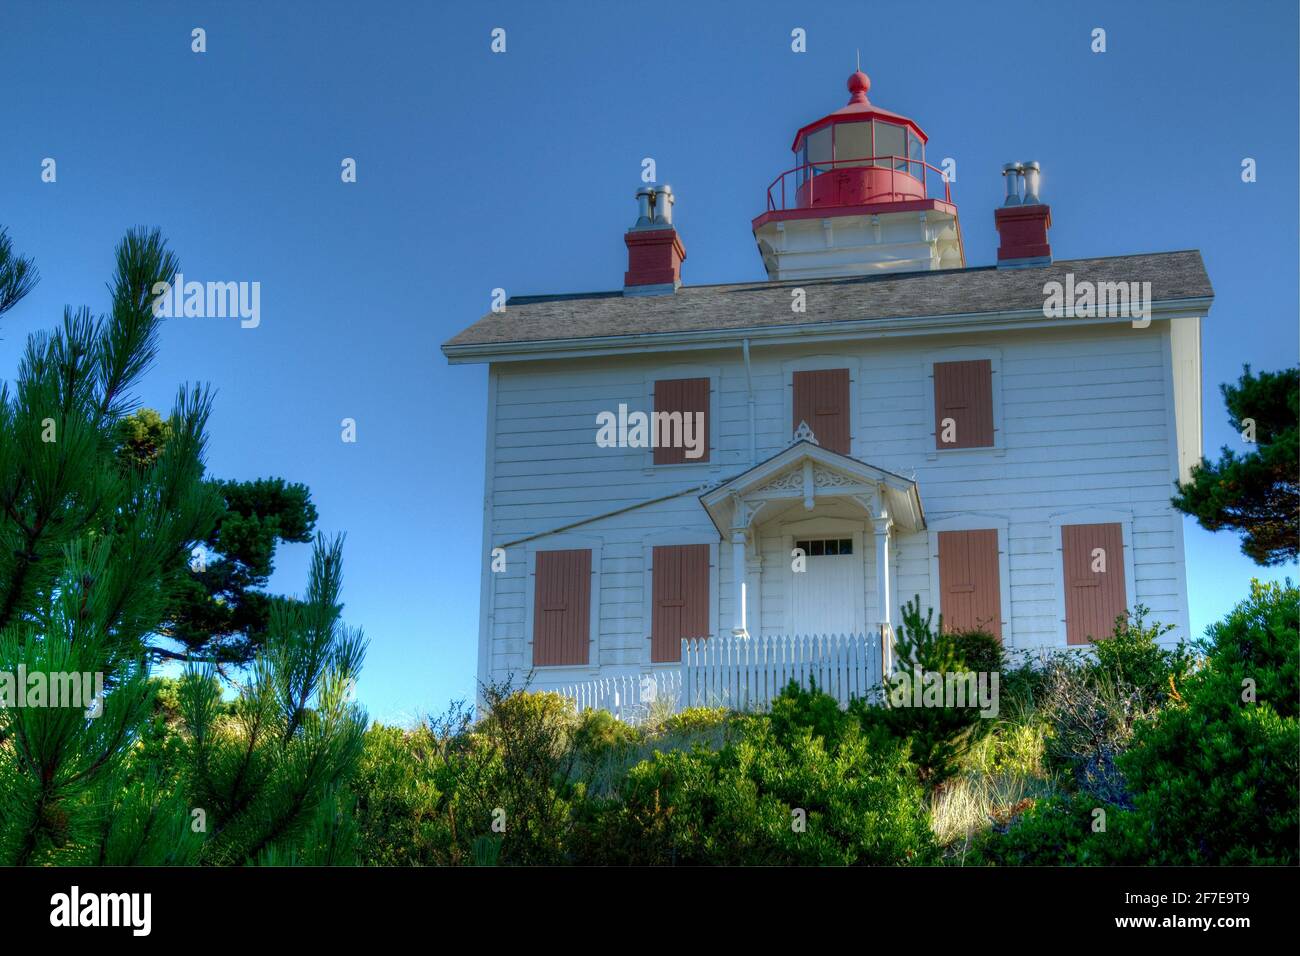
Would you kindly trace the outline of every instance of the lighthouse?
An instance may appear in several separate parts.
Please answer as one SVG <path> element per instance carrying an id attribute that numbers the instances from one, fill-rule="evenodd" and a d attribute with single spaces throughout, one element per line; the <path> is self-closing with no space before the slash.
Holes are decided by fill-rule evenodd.
<path id="1" fill-rule="evenodd" d="M 947 175 L 926 160 L 927 135 L 914 120 L 878 107 L 869 100 L 870 78 L 859 69 L 847 81 L 849 104 L 798 129 L 793 142 L 794 165 L 776 177 L 767 190 L 765 211 L 752 221 L 753 233 L 770 280 L 822 278 L 961 268 L 965 266 L 960 226 Z"/>

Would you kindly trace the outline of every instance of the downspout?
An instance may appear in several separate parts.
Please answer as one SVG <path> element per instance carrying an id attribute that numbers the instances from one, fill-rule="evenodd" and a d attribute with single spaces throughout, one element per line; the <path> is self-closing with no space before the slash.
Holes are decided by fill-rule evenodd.
<path id="1" fill-rule="evenodd" d="M 742 347 L 745 366 L 747 387 L 747 398 L 749 425 L 749 457 L 751 466 L 757 463 L 756 434 L 756 410 L 755 399 L 752 381 L 752 372 L 750 356 L 750 345 L 749 338 L 742 339 Z"/>

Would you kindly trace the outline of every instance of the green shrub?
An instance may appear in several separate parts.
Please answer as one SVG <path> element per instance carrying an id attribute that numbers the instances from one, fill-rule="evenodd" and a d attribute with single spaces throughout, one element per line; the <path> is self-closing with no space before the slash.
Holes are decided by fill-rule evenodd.
<path id="1" fill-rule="evenodd" d="M 1191 673 L 1195 657 L 1184 645 L 1167 650 L 1157 642 L 1171 627 L 1146 621 L 1147 608 L 1141 605 L 1117 618 L 1112 637 L 1096 642 L 1089 652 L 1072 650 L 1050 654 L 1043 667 L 1043 680 L 1037 689 L 1037 704 L 1050 729 L 1047 739 L 1046 757 L 1049 768 L 1069 776 L 1077 788 L 1100 801 L 1122 807 L 1132 806 L 1129 786 L 1117 764 L 1118 757 L 1125 751 L 1139 722 L 1152 718 L 1178 692 L 1176 688 Z"/>
<path id="2" fill-rule="evenodd" d="M 1225 619 L 1210 626 L 1200 648 L 1207 656 L 1210 666 L 1202 676 L 1197 694 L 1202 705 L 1226 709 L 1247 703 L 1246 696 L 1252 696 L 1257 703 L 1268 705 L 1282 717 L 1300 717 L 1300 592 L 1289 579 L 1285 584 L 1252 582 L 1251 594 L 1231 611 Z"/>
<path id="3" fill-rule="evenodd" d="M 663 726 L 664 733 L 670 735 L 710 734 L 726 725 L 732 712 L 720 707 L 689 707 L 667 718 Z"/>
<path id="4" fill-rule="evenodd" d="M 1102 804 L 1086 794 L 1075 794 L 1034 801 L 1009 821 L 996 825 L 976 839 L 964 861 L 968 865 L 1103 865 L 1110 862 L 1106 854 L 1105 833 L 1093 832 L 1102 818 L 1109 831 L 1119 810 Z M 1097 817 L 1098 809 L 1106 813 L 1104 818 Z"/>
<path id="5" fill-rule="evenodd" d="M 376 724 L 368 730 L 353 787 L 356 796 L 355 813 L 358 830 L 359 861 L 364 865 L 389 865 L 404 866 L 444 864 L 448 862 L 451 839 L 443 809 L 443 794 L 436 782 L 436 771 L 441 759 L 431 734 L 425 727 L 410 731 Z"/>
<path id="6" fill-rule="evenodd" d="M 773 706 L 785 715 L 776 723 L 763 714 L 738 719 L 744 735 L 720 749 L 660 752 L 630 769 L 619 798 L 591 809 L 576 829 L 584 836 L 577 857 L 582 862 L 609 864 L 707 864 L 712 865 L 895 864 L 931 862 L 937 858 L 914 768 L 908 763 L 905 746 L 882 737 L 867 738 L 852 719 L 842 717 L 829 731 L 837 741 L 831 744 L 808 724 L 830 725 L 826 696 L 792 690 Z"/>
<path id="7" fill-rule="evenodd" d="M 1172 650 L 1161 646 L 1158 640 L 1173 629 L 1173 625 L 1147 624 L 1146 617 L 1150 609 L 1138 604 L 1131 613 L 1127 611 L 1116 620 L 1114 631 L 1108 639 L 1098 641 L 1091 647 L 1096 659 L 1089 668 L 1092 672 L 1106 675 L 1114 682 L 1125 687 L 1130 695 L 1138 697 L 1144 706 L 1160 706 L 1176 692 L 1175 688 L 1191 671 L 1195 657 L 1182 643 Z"/>
<path id="8" fill-rule="evenodd" d="M 1164 709 L 1153 722 L 1137 727 L 1132 747 L 1118 761 L 1134 792 L 1135 810 L 1124 855 L 1131 861 L 1174 864 L 1296 864 L 1300 833 L 1296 807 L 1300 804 L 1300 723 L 1295 715 L 1300 689 L 1297 679 L 1298 636 L 1297 589 L 1288 582 L 1285 586 L 1253 584 L 1252 595 L 1208 631 L 1207 666 L 1184 683 L 1181 698 Z M 1242 683 L 1253 680 L 1254 700 Z"/>
<path id="9" fill-rule="evenodd" d="M 834 697 L 817 691 L 815 681 L 810 680 L 811 688 L 806 690 L 792 679 L 783 692 L 772 702 L 768 716 L 772 731 L 778 740 L 785 745 L 806 730 L 822 740 L 827 747 L 833 749 L 839 745 L 850 726 L 858 727 L 858 719 L 842 710 Z"/>
<path id="10" fill-rule="evenodd" d="M 1125 805 L 1110 804 L 1086 787 L 1077 795 L 1039 802 L 1008 826 L 979 838 L 967 862 L 1022 864 L 1100 863 L 1138 865 L 1296 864 L 1300 833 L 1296 809 L 1300 802 L 1300 721 L 1296 716 L 1300 638 L 1297 588 L 1287 585 L 1253 585 L 1251 596 L 1207 632 L 1205 665 L 1193 672 L 1184 650 L 1152 652 L 1152 630 L 1136 626 L 1113 651 L 1099 651 L 1097 663 L 1075 666 L 1086 678 L 1071 685 L 1080 693 L 1113 681 L 1130 711 L 1143 708 L 1114 752 L 1114 765 L 1125 784 Z M 1092 746 L 1086 733 L 1070 741 L 1075 730 L 1058 707 L 1053 713 L 1055 746 L 1076 750 L 1076 760 Z M 1093 833 L 1093 810 L 1106 810 L 1106 830 Z M 1115 701 L 1101 723 L 1118 721 Z"/>
<path id="11" fill-rule="evenodd" d="M 953 647 L 953 656 L 961 669 L 981 673 L 1002 672 L 1005 663 L 1002 643 L 996 636 L 988 632 L 976 629 L 972 630 L 949 632 L 949 638 Z"/>
<path id="12" fill-rule="evenodd" d="M 977 707 L 934 707 L 888 706 L 884 708 L 868 708 L 859 706 L 852 708 L 866 727 L 877 726 L 888 729 L 893 735 L 910 741 L 912 758 L 922 782 L 932 789 L 957 773 L 961 756 L 975 739 L 988 731 L 991 723 L 982 720 Z M 1002 658 L 1001 644 L 991 635 L 976 631 L 958 633 L 944 632 L 941 617 L 938 627 L 933 626 L 933 609 L 922 618 L 918 597 L 904 605 L 896 638 L 895 687 L 886 688 L 885 700 L 889 703 L 893 688 L 898 688 L 903 694 L 926 674 L 944 674 L 978 670 L 988 673 L 1000 670 Z"/>

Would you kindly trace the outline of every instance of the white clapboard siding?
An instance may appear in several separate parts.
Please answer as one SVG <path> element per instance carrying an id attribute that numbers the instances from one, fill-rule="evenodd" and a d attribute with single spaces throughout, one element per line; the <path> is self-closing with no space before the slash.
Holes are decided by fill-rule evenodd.
<path id="1" fill-rule="evenodd" d="M 1149 329 L 1086 327 L 975 336 L 771 345 L 755 350 L 747 370 L 740 348 L 672 352 L 672 364 L 717 376 L 711 459 L 708 463 L 652 468 L 645 450 L 598 448 L 594 442 L 598 412 L 646 408 L 648 383 L 666 363 L 665 354 L 497 364 L 488 445 L 489 548 L 507 544 L 507 569 L 488 578 L 483 591 L 481 678 L 499 680 L 532 667 L 527 625 L 533 594 L 527 571 L 527 549 L 601 546 L 591 592 L 597 624 L 589 667 L 541 670 L 535 686 L 554 687 L 648 667 L 650 622 L 645 619 L 644 541 L 670 527 L 692 542 L 717 533 L 693 490 L 705 482 L 726 480 L 748 468 L 751 385 L 758 461 L 777 453 L 790 439 L 787 362 L 832 354 L 857 370 L 851 421 L 854 446 L 872 465 L 916 477 L 926 516 L 993 515 L 1007 522 L 1008 578 L 1005 638 L 1012 649 L 1057 645 L 1061 638 L 1053 515 L 1083 508 L 1118 509 L 1132 514 L 1133 577 L 1129 604 L 1147 603 L 1154 618 L 1176 625 L 1175 637 L 1188 637 L 1181 522 L 1168 503 L 1177 462 L 1167 337 L 1156 323 Z M 987 348 L 1000 355 L 1000 448 L 934 453 L 930 361 L 948 345 Z M 750 626 L 763 639 L 784 640 L 801 625 L 789 619 L 784 531 L 779 518 L 756 529 L 763 567 L 750 593 Z M 918 594 L 924 609 L 935 605 L 928 536 L 896 534 L 892 543 L 897 605 Z M 719 654 L 733 623 L 732 549 L 722 546 L 710 585 L 718 605 L 712 624 Z M 867 622 L 879 621 L 872 547 L 865 550 Z M 777 648 L 731 648 L 740 656 L 775 653 Z M 650 505 L 645 502 L 678 492 L 685 494 Z"/>

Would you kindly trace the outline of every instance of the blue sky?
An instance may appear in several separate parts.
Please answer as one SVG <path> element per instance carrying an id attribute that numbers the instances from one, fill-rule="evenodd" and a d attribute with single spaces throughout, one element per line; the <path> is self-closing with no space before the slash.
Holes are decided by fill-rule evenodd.
<path id="1" fill-rule="evenodd" d="M 1057 258 L 1201 248 L 1218 298 L 1203 333 L 1206 449 L 1233 441 L 1217 389 L 1246 363 L 1274 369 L 1297 361 L 1297 5 L 1284 0 L 1231 7 L 1180 2 L 1021 5 L 934 2 L 898 17 L 877 3 L 612 4 L 248 3 L 6 3 L 0 33 L 0 86 L 8 91 L 0 153 L 0 219 L 21 251 L 38 259 L 41 286 L 0 324 L 0 377 L 11 377 L 26 334 L 56 324 L 65 302 L 104 309 L 114 243 L 135 223 L 161 226 L 190 278 L 261 282 L 261 327 L 216 319 L 169 322 L 142 400 L 166 409 L 179 381 L 209 381 L 219 392 L 211 429 L 210 473 L 226 478 L 278 475 L 310 485 L 325 532 L 347 532 L 345 613 L 373 641 L 359 693 L 375 718 L 406 721 L 474 691 L 486 370 L 446 366 L 437 346 L 486 311 L 493 287 L 520 294 L 620 288 L 641 158 L 651 156 L 676 193 L 689 284 L 763 278 L 749 228 L 799 126 L 843 105 L 857 47 L 877 105 L 913 117 L 930 135 L 928 158 L 954 157 L 968 263 L 993 263 L 1003 161 L 1038 158 Z M 1192 626 L 1199 632 L 1245 594 L 1250 576 L 1282 577 L 1253 567 L 1230 535 L 1210 536 L 1186 524 Z M 291 593 L 304 587 L 308 547 L 284 548 L 273 585 Z M 358 182 L 340 183 L 342 158 L 357 159 Z M 190 52 L 192 28 L 207 30 L 208 53 Z M 492 28 L 506 29 L 507 53 L 489 52 Z M 57 159 L 58 182 L 40 182 L 43 158 Z M 1258 182 L 1241 183 L 1242 158 L 1257 160 Z M 357 420 L 357 443 L 340 441 L 342 418 Z M 807 30 L 807 53 L 790 52 L 793 28 Z M 1093 28 L 1106 29 L 1107 53 L 1090 52 Z"/>

